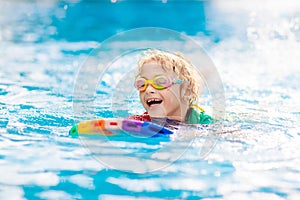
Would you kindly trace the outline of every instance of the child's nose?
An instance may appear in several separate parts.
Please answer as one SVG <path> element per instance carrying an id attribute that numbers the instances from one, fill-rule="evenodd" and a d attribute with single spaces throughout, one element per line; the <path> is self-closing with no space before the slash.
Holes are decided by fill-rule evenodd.
<path id="1" fill-rule="evenodd" d="M 157 90 L 150 84 L 149 83 L 146 89 L 146 93 L 153 93 Z"/>

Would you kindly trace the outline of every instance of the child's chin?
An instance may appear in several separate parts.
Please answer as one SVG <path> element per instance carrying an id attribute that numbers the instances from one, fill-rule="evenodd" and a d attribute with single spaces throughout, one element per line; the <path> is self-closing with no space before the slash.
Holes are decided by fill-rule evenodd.
<path id="1" fill-rule="evenodd" d="M 165 113 L 164 109 L 163 109 L 160 107 L 161 108 L 153 109 L 148 110 L 148 115 L 149 113 L 150 117 L 155 118 L 162 118 L 166 117 L 166 113 Z"/>

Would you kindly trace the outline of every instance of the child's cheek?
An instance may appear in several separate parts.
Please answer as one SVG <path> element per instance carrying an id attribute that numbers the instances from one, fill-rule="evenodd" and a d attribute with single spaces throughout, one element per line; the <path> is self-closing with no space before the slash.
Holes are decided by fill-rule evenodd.
<path id="1" fill-rule="evenodd" d="M 168 101 L 173 102 L 173 103 L 176 102 L 180 102 L 180 98 L 179 89 L 174 87 L 174 88 L 168 90 L 168 94 L 165 95 L 168 96 Z"/>
<path id="2" fill-rule="evenodd" d="M 142 104 L 145 109 L 146 107 L 146 105 L 144 101 L 144 94 L 140 92 L 140 94 L 139 92 L 140 101 Z"/>

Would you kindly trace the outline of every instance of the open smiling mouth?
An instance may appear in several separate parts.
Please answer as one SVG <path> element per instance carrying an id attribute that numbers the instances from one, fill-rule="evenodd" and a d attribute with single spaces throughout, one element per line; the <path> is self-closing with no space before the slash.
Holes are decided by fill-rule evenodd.
<path id="1" fill-rule="evenodd" d="M 150 99 L 146 101 L 146 102 L 149 107 L 153 105 L 157 105 L 162 103 L 162 100 L 158 99 Z"/>

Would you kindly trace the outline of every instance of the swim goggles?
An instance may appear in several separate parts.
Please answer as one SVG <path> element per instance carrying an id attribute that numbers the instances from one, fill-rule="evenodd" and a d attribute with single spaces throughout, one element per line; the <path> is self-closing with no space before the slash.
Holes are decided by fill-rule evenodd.
<path id="1" fill-rule="evenodd" d="M 140 77 L 136 79 L 135 83 L 135 87 L 141 92 L 144 92 L 147 88 L 149 83 L 152 87 L 156 89 L 161 90 L 168 88 L 175 84 L 180 84 L 183 82 L 182 80 L 173 78 L 171 79 L 168 77 L 164 75 L 157 75 L 159 76 L 155 76 L 152 80 L 148 80 L 144 78 Z"/>

